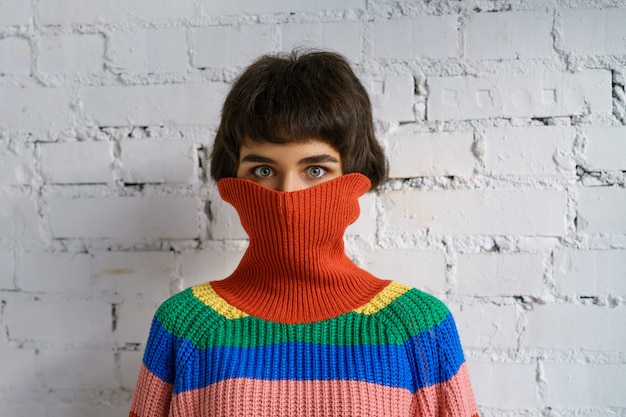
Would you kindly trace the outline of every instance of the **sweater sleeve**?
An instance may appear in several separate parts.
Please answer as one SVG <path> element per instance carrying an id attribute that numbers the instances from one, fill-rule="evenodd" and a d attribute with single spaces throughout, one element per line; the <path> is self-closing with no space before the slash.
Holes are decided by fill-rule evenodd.
<path id="1" fill-rule="evenodd" d="M 477 417 L 478 413 L 463 352 L 454 320 L 452 315 L 440 301 L 436 300 L 439 309 L 445 308 L 446 313 L 441 321 L 418 333 L 409 339 L 406 344 L 411 366 L 415 391 L 412 403 L 412 416 L 447 417 Z"/>
<path id="2" fill-rule="evenodd" d="M 166 331 L 155 316 L 153 320 L 137 382 L 133 396 L 129 417 L 168 417 L 170 405 L 173 392 L 175 373 L 175 345 L 173 335 Z"/>

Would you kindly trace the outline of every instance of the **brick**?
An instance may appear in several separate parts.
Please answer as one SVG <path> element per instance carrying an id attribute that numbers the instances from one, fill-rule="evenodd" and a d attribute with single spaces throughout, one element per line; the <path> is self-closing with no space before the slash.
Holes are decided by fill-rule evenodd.
<path id="1" fill-rule="evenodd" d="M 526 344 L 530 347 L 549 349 L 576 350 L 586 350 L 610 352 L 618 352 L 626 349 L 626 339 L 617 329 L 626 328 L 626 308 L 622 306 L 611 308 L 593 305 L 549 304 L 544 305 L 534 304 L 532 311 L 528 312 L 526 330 Z"/>
<path id="2" fill-rule="evenodd" d="M 429 293 L 444 293 L 446 282 L 446 263 L 444 254 L 440 252 L 409 249 L 396 249 L 392 250 L 377 250 L 369 252 L 365 254 L 365 261 L 362 266 L 366 270 L 379 278 L 396 280 Z"/>
<path id="3" fill-rule="evenodd" d="M 2 403 L 2 412 L 3 417 L 13 417 L 36 416 L 48 416 L 47 411 L 50 406 L 43 404 L 38 404 L 20 403 L 16 404 L 6 403 Z"/>
<path id="4" fill-rule="evenodd" d="M 469 133 L 416 133 L 418 134 L 392 136 L 388 137 L 386 151 L 390 167 L 389 178 L 405 178 L 427 176 L 456 176 L 469 177 L 474 171 L 474 156 L 472 152 L 473 135 Z"/>
<path id="5" fill-rule="evenodd" d="M 412 76 L 407 73 L 402 75 L 387 75 L 383 79 L 375 78 L 361 80 L 369 93 L 373 109 L 373 115 L 375 119 L 394 121 L 415 121 L 413 109 L 414 95 L 414 81 Z"/>
<path id="6" fill-rule="evenodd" d="M 507 118 L 512 117 L 551 117 L 576 115 L 590 111 L 594 113 L 612 113 L 612 98 L 611 73 L 605 70 L 589 70 L 573 74 L 548 72 L 542 73 L 517 75 L 513 74 L 477 77 L 467 76 L 445 77 L 433 77 L 428 79 L 427 118 L 431 120 L 452 120 L 479 119 L 493 117 Z"/>
<path id="7" fill-rule="evenodd" d="M 473 388 L 478 403 L 484 407 L 492 407 L 502 409 L 534 409 L 538 407 L 536 380 L 536 368 L 535 364 L 470 361 L 468 365 L 471 378 L 474 383 Z M 508 393 L 502 396 L 504 392 Z"/>
<path id="8" fill-rule="evenodd" d="M 130 139 L 121 141 L 122 180 L 127 183 L 158 183 L 193 184 L 197 182 L 198 178 L 197 166 L 198 162 L 196 145 L 193 141 L 183 140 L 157 139 Z"/>
<path id="9" fill-rule="evenodd" d="M 585 149 L 585 157 L 587 170 L 619 170 L 626 171 L 626 127 L 622 126 L 589 126 L 584 129 L 584 134 L 587 139 L 587 145 Z"/>
<path id="10" fill-rule="evenodd" d="M 121 388 L 129 390 L 133 390 L 137 382 L 140 368 L 142 363 L 143 353 L 142 351 L 121 351 L 119 357 L 119 367 L 121 382 Z"/>
<path id="11" fill-rule="evenodd" d="M 24 341 L 30 340 L 67 345 L 79 343 L 84 344 L 105 343 L 111 341 L 112 313 L 111 305 L 103 302 L 93 301 L 79 301 L 75 300 L 71 302 L 56 300 L 40 299 L 36 301 L 19 301 L 7 302 L 5 309 L 5 322 L 8 334 L 9 340 Z"/>
<path id="12" fill-rule="evenodd" d="M 246 25 L 245 26 L 213 27 L 196 29 L 192 31 L 193 43 L 193 66 L 197 68 L 212 67 L 223 67 L 242 66 L 250 64 L 252 60 L 272 50 L 272 25 Z"/>
<path id="13" fill-rule="evenodd" d="M 25 2 L 22 0 L 0 0 L 0 9 L 3 11 L 0 14 L 0 25 L 27 25 L 32 23 L 32 10 L 30 2 Z"/>
<path id="14" fill-rule="evenodd" d="M 626 189 L 618 187 L 594 187 L 590 188 L 578 188 L 578 212 L 577 223 L 579 231 L 585 233 L 597 233 L 620 234 L 626 233 L 626 216 L 623 215 L 626 211 Z"/>
<path id="15" fill-rule="evenodd" d="M 459 293 L 476 296 L 505 296 L 541 294 L 543 287 L 543 275 L 542 256 L 538 254 L 461 254 L 458 259 L 457 286 Z"/>
<path id="16" fill-rule="evenodd" d="M 564 157 L 558 158 L 559 154 L 566 155 L 571 155 L 576 135 L 575 129 L 571 127 L 528 127 L 522 128 L 502 127 L 487 128 L 485 132 L 485 149 L 484 162 L 487 173 L 491 175 L 513 175 L 530 176 L 557 175 L 565 170 L 571 174 L 575 173 L 575 166 L 573 162 L 567 164 Z"/>
<path id="17" fill-rule="evenodd" d="M 0 39 L 0 74 L 21 75 L 26 75 L 30 74 L 31 59 L 32 53 L 28 40 L 24 38 L 10 37 L 8 38 Z"/>
<path id="18" fill-rule="evenodd" d="M 210 248 L 197 251 L 181 254 L 181 267 L 183 282 L 183 287 L 187 287 L 209 281 L 218 280 L 228 277 L 236 268 L 245 251 L 231 250 L 226 250 L 215 248 Z"/>
<path id="19" fill-rule="evenodd" d="M 101 142 L 91 141 L 89 142 L 68 142 L 48 143 L 40 145 L 41 155 L 42 174 L 46 182 L 55 183 L 72 184 L 113 183 L 113 172 L 112 168 L 114 159 L 112 142 Z"/>
<path id="20" fill-rule="evenodd" d="M 27 198 L 14 197 L 16 198 L 6 198 L 0 199 L 0 238 L 13 238 L 35 240 L 41 238 L 41 218 L 38 212 L 37 206 L 34 200 Z"/>
<path id="21" fill-rule="evenodd" d="M 213 16 L 217 15 L 244 14 L 252 15 L 254 14 L 306 12 L 342 9 L 365 9 L 366 4 L 365 0 L 321 0 L 313 2 L 308 0 L 259 0 L 252 2 L 245 0 L 200 0 L 200 4 L 203 14 Z"/>
<path id="22" fill-rule="evenodd" d="M 565 251 L 557 251 L 554 255 L 554 280 L 561 294 L 572 295 L 595 296 L 610 294 L 617 296 L 626 294 L 626 250 L 567 250 Z"/>
<path id="23" fill-rule="evenodd" d="M 88 350 L 72 351 L 62 351 L 42 350 L 40 355 L 43 371 L 43 382 L 48 389 L 75 389 L 88 390 L 111 389 L 117 388 L 114 376 L 115 365 L 113 351 L 92 351 Z"/>
<path id="24" fill-rule="evenodd" d="M 562 24 L 562 32 L 563 50 L 579 55 L 588 54 L 610 54 L 623 55 L 626 51 L 626 28 L 624 24 L 626 20 L 626 8 L 599 8 L 597 9 L 566 9 L 561 12 Z"/>
<path id="25" fill-rule="evenodd" d="M 248 236 L 241 224 L 238 214 L 234 208 L 234 207 L 224 201 L 220 197 L 216 197 L 210 200 L 212 214 L 213 212 L 215 216 L 210 223 L 210 233 L 213 240 L 231 240 L 247 239 Z"/>
<path id="26" fill-rule="evenodd" d="M 376 195 L 373 193 L 367 193 L 359 198 L 360 212 L 359 218 L 352 224 L 347 227 L 345 234 L 347 236 L 374 236 L 377 231 L 377 224 Z"/>
<path id="27" fill-rule="evenodd" d="M 361 58 L 361 22 L 345 21 L 340 22 L 312 23 L 288 23 L 283 26 L 282 31 L 282 50 L 289 50 L 303 46 L 328 49 L 336 51 L 340 53 L 353 62 L 359 62 Z"/>
<path id="28" fill-rule="evenodd" d="M 43 36 L 39 40 L 39 51 L 37 63 L 39 71 L 51 74 L 93 74 L 102 73 L 104 69 L 105 40 L 103 36 L 99 34 L 70 34 L 64 35 Z"/>
<path id="29" fill-rule="evenodd" d="M 127 417 L 131 404 L 129 399 L 128 404 L 120 405 L 113 405 L 110 401 L 106 401 L 104 405 L 84 404 L 76 402 L 72 403 L 59 403 L 52 405 L 48 405 L 46 414 L 43 414 L 47 417 L 89 416 L 90 417 Z"/>
<path id="30" fill-rule="evenodd" d="M 125 303 L 118 305 L 116 310 L 117 316 L 117 326 L 114 334 L 118 344 L 134 343 L 144 344 L 147 340 L 153 316 L 159 306 L 160 302 L 146 303 L 125 302 Z"/>
<path id="31" fill-rule="evenodd" d="M 55 238 L 121 238 L 134 239 L 151 238 L 192 239 L 198 237 L 199 233 L 198 213 L 199 201 L 194 197 L 130 197 L 108 198 L 56 198 L 49 201 L 50 219 L 52 233 Z"/>
<path id="32" fill-rule="evenodd" d="M 488 348 L 503 348 L 507 349 L 516 348 L 518 339 L 516 311 L 514 305 L 477 304 L 479 305 L 465 305 L 460 308 L 453 305 L 449 305 L 455 319 L 461 341 L 464 347 L 474 347 L 483 349 Z"/>
<path id="33" fill-rule="evenodd" d="M 5 147 L 0 147 L 0 186 L 20 186 L 28 184 L 33 180 L 35 170 L 34 163 L 35 159 L 34 154 L 34 147 L 31 145 L 18 145 L 16 150 L 10 150 Z"/>
<path id="34" fill-rule="evenodd" d="M 11 251 L 0 250 L 0 290 L 4 289 L 11 290 L 15 289 L 14 276 L 14 271 L 15 267 L 14 264 L 13 255 Z"/>
<path id="35" fill-rule="evenodd" d="M 529 236 L 563 236 L 565 232 L 565 216 L 567 212 L 567 199 L 563 191 L 519 189 L 521 190 L 436 190 L 426 191 L 394 191 L 387 193 L 388 212 L 385 227 L 388 233 L 404 235 L 418 229 L 428 229 L 435 233 L 458 235 L 504 235 L 511 234 Z"/>
<path id="36" fill-rule="evenodd" d="M 162 300 L 170 295 L 170 285 L 174 272 L 174 256 L 172 252 L 148 252 L 134 251 L 132 252 L 98 252 L 94 254 L 94 282 L 93 287 L 95 291 L 107 292 L 126 295 L 138 294 L 155 296 Z"/>
<path id="37" fill-rule="evenodd" d="M 415 60 L 421 58 L 431 58 L 436 59 L 457 57 L 457 17 L 452 15 L 442 16 L 425 16 L 407 19 L 375 20 L 372 24 L 373 35 L 372 39 L 373 47 L 373 55 L 378 58 Z"/>
<path id="38" fill-rule="evenodd" d="M 3 116 L 2 120 L 3 128 L 7 130 L 23 130 L 27 131 L 40 130 L 60 130 L 70 127 L 70 92 L 61 88 L 26 87 L 22 88 L 16 87 L 0 87 L 0 112 Z"/>
<path id="39" fill-rule="evenodd" d="M 161 28 L 155 29 L 127 32 L 117 31 L 112 34 L 110 40 L 110 47 L 111 65 L 116 71 L 125 72 L 153 73 L 172 72 L 184 72 L 188 70 L 189 62 L 186 33 L 184 29 L 178 28 Z"/>
<path id="40" fill-rule="evenodd" d="M 467 59 L 516 59 L 539 58 L 552 58 L 552 14 L 546 11 L 516 11 L 514 12 L 484 13 L 473 14 L 467 23 L 465 45 Z"/>
<path id="41" fill-rule="evenodd" d="M 626 373 L 626 365 L 622 364 L 566 363 L 544 363 L 544 370 L 546 383 L 545 402 L 546 406 L 567 408 L 610 407 L 626 407 L 626 400 L 623 390 L 623 377 Z"/>
<path id="42" fill-rule="evenodd" d="M 192 125 L 215 125 L 218 121 L 219 111 L 227 88 L 226 84 L 213 82 L 199 84 L 180 84 L 141 86 L 121 86 L 87 87 L 83 90 L 84 111 L 87 116 L 101 126 L 129 126 Z"/>
<path id="43" fill-rule="evenodd" d="M 90 23 L 124 23 L 139 20 L 168 20 L 193 17 L 195 12 L 193 0 L 180 0 L 175 2 L 170 0 L 95 0 L 77 3 L 72 0 L 48 0 L 37 3 L 38 19 L 39 24 L 48 25 Z"/>
<path id="44" fill-rule="evenodd" d="M 0 369 L 2 369 L 2 378 L 0 378 L 0 389 L 13 389 L 17 388 L 26 389 L 33 389 L 37 387 L 32 385 L 37 373 L 35 355 L 35 351 L 22 348 L 0 347 Z"/>
<path id="45" fill-rule="evenodd" d="M 88 294 L 90 287 L 90 254 L 80 254 L 31 252 L 22 254 L 17 273 L 17 281 L 20 289 L 27 292 L 60 293 Z"/>

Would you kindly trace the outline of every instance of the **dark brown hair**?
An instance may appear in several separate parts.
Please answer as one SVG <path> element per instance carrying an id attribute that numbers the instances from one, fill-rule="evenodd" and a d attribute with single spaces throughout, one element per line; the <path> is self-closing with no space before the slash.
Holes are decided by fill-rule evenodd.
<path id="1" fill-rule="evenodd" d="M 301 52 L 295 51 L 286 55 L 266 55 L 259 58 L 246 69 L 234 83 L 224 102 L 219 126 L 211 155 L 211 175 L 216 181 L 225 177 L 236 177 L 240 148 L 245 138 L 258 142 L 286 143 L 291 142 L 306 142 L 312 139 L 321 139 L 337 150 L 342 156 L 343 173 L 358 172 L 368 176 L 374 189 L 386 178 L 386 160 L 382 149 L 375 136 L 370 101 L 366 91 L 344 57 L 334 52 L 318 51 Z"/>

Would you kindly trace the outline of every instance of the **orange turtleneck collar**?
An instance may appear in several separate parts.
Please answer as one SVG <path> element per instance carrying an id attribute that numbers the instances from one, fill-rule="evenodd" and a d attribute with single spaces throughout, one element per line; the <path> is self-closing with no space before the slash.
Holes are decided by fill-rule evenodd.
<path id="1" fill-rule="evenodd" d="M 250 239 L 250 244 L 237 268 L 228 278 L 210 283 L 216 293 L 230 304 L 250 315 L 271 321 L 293 324 L 314 322 L 335 317 L 364 305 L 388 284 L 356 266 L 344 253 L 343 235 L 347 227 L 357 219 L 360 211 L 358 200 L 370 187 L 369 178 L 353 172 L 304 190 L 292 192 L 277 192 L 245 179 L 225 178 L 218 181 L 218 189 L 223 199 L 234 206 Z"/>

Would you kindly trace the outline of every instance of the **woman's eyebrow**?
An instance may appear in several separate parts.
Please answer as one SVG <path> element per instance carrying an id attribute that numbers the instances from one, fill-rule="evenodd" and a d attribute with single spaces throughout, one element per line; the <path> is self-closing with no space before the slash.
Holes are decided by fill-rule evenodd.
<path id="1" fill-rule="evenodd" d="M 248 154 L 243 157 L 240 162 L 244 162 L 263 163 L 275 163 L 275 161 L 270 158 L 255 154 Z"/>
<path id="2" fill-rule="evenodd" d="M 306 157 L 300 160 L 298 163 L 302 165 L 303 164 L 329 163 L 339 163 L 338 159 L 328 154 L 321 154 L 319 155 L 314 155 Z"/>

